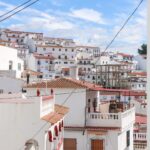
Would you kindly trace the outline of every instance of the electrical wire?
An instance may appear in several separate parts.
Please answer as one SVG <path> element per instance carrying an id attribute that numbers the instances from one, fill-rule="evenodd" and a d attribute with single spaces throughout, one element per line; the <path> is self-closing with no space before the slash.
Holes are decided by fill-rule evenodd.
<path id="1" fill-rule="evenodd" d="M 134 10 L 133 11 L 129 16 L 121 27 L 118 31 L 110 42 L 106 47 L 104 51 L 101 53 L 105 53 L 115 40 L 120 33 L 124 28 L 132 17 L 138 9 L 143 2 L 145 0 L 141 0 Z M 96 62 L 95 65 L 96 65 L 99 60 L 101 56 L 100 56 Z"/>
<path id="2" fill-rule="evenodd" d="M 0 20 L 0 22 L 2 22 L 8 19 L 22 11 L 34 4 L 40 0 L 37 0 L 29 4 L 17 11 L 6 17 Z"/>
<path id="3" fill-rule="evenodd" d="M 140 2 L 131 14 L 127 19 L 123 25 L 114 37 L 111 41 L 106 47 L 104 51 L 105 53 L 117 37 L 119 34 L 123 29 L 126 25 L 130 19 L 138 9 L 144 0 L 141 0 Z M 33 138 L 37 135 L 38 135 L 41 130 L 47 125 L 47 121 L 46 124 L 45 124 L 34 134 Z M 70 94 L 64 101 L 62 106 L 68 101 L 70 97 L 73 93 L 74 90 L 76 90 L 75 88 Z M 34 3 L 38 1 L 39 0 L 36 0 Z M 97 60 L 95 64 L 96 64 L 98 60 Z M 1 19 L 0 22 L 2 22 Z M 101 57 L 100 55 L 99 59 Z M 20 148 L 19 150 L 21 150 Z"/>
<path id="4" fill-rule="evenodd" d="M 33 0 L 29 0 L 21 4 L 9 11 L 1 15 L 0 14 L 0 18 L 5 16 L 17 9 L 23 6 Z"/>
<path id="5" fill-rule="evenodd" d="M 67 97 L 63 102 L 61 105 L 61 107 L 59 108 L 57 112 L 54 113 L 56 114 L 52 115 L 51 119 L 63 109 L 63 107 L 62 107 L 69 99 L 72 95 L 73 93 L 76 89 L 73 89 L 71 93 L 70 91 L 70 93 Z M 45 126 L 49 124 L 49 122 L 47 122 L 43 124 L 37 132 L 33 135 L 31 139 L 33 139 L 38 135 L 41 130 L 42 132 L 42 130 Z M 22 150 L 22 148 L 26 145 L 22 145 L 18 150 Z M 51 125 L 50 124 L 50 126 L 51 126 Z"/>

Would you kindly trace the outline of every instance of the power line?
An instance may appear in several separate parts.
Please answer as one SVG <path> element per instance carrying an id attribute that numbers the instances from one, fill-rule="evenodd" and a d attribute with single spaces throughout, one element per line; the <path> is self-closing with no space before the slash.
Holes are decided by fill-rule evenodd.
<path id="1" fill-rule="evenodd" d="M 108 49 L 117 37 L 119 34 L 123 29 L 126 25 L 130 19 L 134 14 L 140 6 L 144 0 L 141 0 L 140 2 L 131 14 L 127 19 L 123 25 L 114 37 L 106 47 L 104 51 L 104 52 L 108 50 Z M 62 104 L 62 106 L 68 101 L 70 97 L 74 92 L 73 91 L 77 89 L 74 89 L 70 94 L 64 101 Z M 46 124 L 43 125 L 33 136 L 33 138 L 37 135 L 38 135 L 41 130 L 46 126 L 44 125 L 47 125 L 47 121 Z M 98 60 L 97 60 L 95 64 L 96 66 L 96 64 Z M 99 59 L 101 57 L 100 55 Z"/>
<path id="2" fill-rule="evenodd" d="M 122 26 L 118 31 L 110 42 L 106 47 L 104 51 L 101 53 L 105 53 L 115 40 L 119 34 L 124 28 L 132 17 L 138 9 L 144 0 L 141 0 L 134 10 L 133 11 L 126 20 Z M 99 60 L 100 58 L 99 56 L 99 59 L 96 61 L 95 66 L 96 64 Z"/>
<path id="3" fill-rule="evenodd" d="M 73 93 L 76 89 L 73 89 L 71 93 L 70 91 L 70 93 L 67 97 L 63 102 L 60 108 L 61 109 L 58 109 L 56 113 L 58 114 L 60 110 L 61 110 L 63 105 L 67 102 Z M 33 135 L 31 139 L 34 139 L 44 127 L 48 124 L 50 123 L 48 122 L 47 122 L 43 124 L 37 132 Z M 22 149 L 24 146 L 25 145 L 21 146 L 18 150 L 22 150 Z M 55 115 L 56 114 L 52 115 L 51 119 L 55 116 Z"/>
<path id="4" fill-rule="evenodd" d="M 21 4 L 9 11 L 1 15 L 0 16 L 1 17 L 3 17 L 17 9 L 23 6 L 33 0 L 29 0 Z"/>
<path id="5" fill-rule="evenodd" d="M 29 4 L 17 11 L 6 17 L 0 20 L 0 22 L 2 22 L 8 19 L 18 13 L 24 10 L 29 7 L 35 3 L 39 1 L 40 0 L 37 0 Z"/>

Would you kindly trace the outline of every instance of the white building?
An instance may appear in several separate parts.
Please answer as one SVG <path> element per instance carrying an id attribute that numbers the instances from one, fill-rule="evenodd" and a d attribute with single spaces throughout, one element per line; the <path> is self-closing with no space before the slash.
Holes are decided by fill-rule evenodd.
<path id="1" fill-rule="evenodd" d="M 17 50 L 15 49 L 3 46 L 0 46 L 1 53 L 0 58 L 0 71 L 4 71 L 5 72 L 10 71 L 15 72 L 15 77 L 17 78 L 21 78 L 21 74 L 24 68 L 23 61 L 24 60 L 20 60 L 22 59 L 18 58 L 17 54 Z"/>
<path id="2" fill-rule="evenodd" d="M 101 56 L 100 55 L 100 48 L 99 47 L 89 46 L 85 46 L 81 45 L 83 46 L 76 46 L 76 50 L 80 52 L 84 52 L 90 54 L 92 54 L 92 56 L 97 57 Z"/>
<path id="3" fill-rule="evenodd" d="M 36 45 L 36 49 L 37 53 L 41 54 L 45 54 L 49 53 L 47 54 L 52 54 L 55 58 L 60 59 L 64 60 L 63 59 L 67 61 L 67 60 L 71 60 L 71 59 L 75 60 L 77 52 L 76 51 L 75 47 L 71 47 L 65 46 L 67 47 L 63 46 L 59 46 L 43 45 Z"/>
<path id="4" fill-rule="evenodd" d="M 31 47 L 29 47 L 28 42 L 28 40 L 33 38 L 36 39 L 41 40 L 43 37 L 43 33 L 29 32 L 20 31 L 16 31 L 8 29 L 1 29 L 0 32 L 0 44 L 4 44 L 6 46 L 13 47 L 11 48 L 16 48 L 18 51 L 18 56 L 23 59 L 25 60 L 26 56 L 29 52 Z"/>
<path id="5" fill-rule="evenodd" d="M 42 72 L 43 76 L 42 74 L 42 78 L 47 79 L 49 78 L 50 79 L 55 77 L 55 61 L 54 63 L 55 58 L 50 54 L 44 55 L 46 54 L 31 53 L 32 54 L 28 55 L 27 60 L 27 66 L 29 67 L 26 67 L 30 70 L 32 70 L 38 72 Z"/>
<path id="6" fill-rule="evenodd" d="M 144 55 L 138 55 L 133 58 L 138 62 L 138 70 L 141 70 L 146 71 L 147 69 L 147 63 L 146 65 L 147 61 L 147 57 Z"/>
<path id="7" fill-rule="evenodd" d="M 65 115 L 68 111 L 68 108 L 62 106 L 56 105 L 55 104 L 55 99 L 54 95 L 52 95 L 40 96 L 40 93 L 35 92 L 33 97 L 24 97 L 26 96 L 21 97 L 21 95 L 15 94 L 0 95 L 0 115 L 1 113 L 0 122 L 1 120 L 0 129 L 0 138 L 1 140 L 0 149 L 7 150 L 52 150 L 54 149 L 63 150 L 63 137 L 64 133 L 63 128 L 63 122 Z"/>
<path id="8" fill-rule="evenodd" d="M 55 89 L 56 103 L 60 104 L 65 102 L 65 106 L 69 107 L 70 111 L 67 116 L 64 124 L 65 126 L 65 130 L 64 149 L 75 150 L 112 150 L 110 149 L 119 150 L 123 150 L 127 149 L 129 150 L 133 150 L 133 126 L 135 119 L 135 112 L 134 107 L 129 107 L 127 104 L 125 108 L 115 110 L 115 113 L 110 112 L 109 107 L 111 105 L 110 102 L 103 104 L 100 99 L 102 87 L 83 81 L 67 78 L 59 78 L 61 79 L 51 80 L 53 81 L 32 84 L 27 87 L 27 95 L 32 96 L 32 92 L 33 94 L 37 88 L 40 88 L 41 93 L 50 92 L 50 89 L 53 88 Z"/>
<path id="9" fill-rule="evenodd" d="M 24 84 L 24 81 L 21 79 L 19 79 L 11 77 L 4 76 L 0 76 L 0 94 L 5 93 L 17 93 L 22 91 L 22 88 Z"/>
<path id="10" fill-rule="evenodd" d="M 148 141 L 147 132 L 147 116 L 143 115 L 136 115 L 136 122 L 134 128 L 134 133 L 133 137 L 134 141 L 134 150 L 148 150 L 147 145 L 147 139 Z"/>

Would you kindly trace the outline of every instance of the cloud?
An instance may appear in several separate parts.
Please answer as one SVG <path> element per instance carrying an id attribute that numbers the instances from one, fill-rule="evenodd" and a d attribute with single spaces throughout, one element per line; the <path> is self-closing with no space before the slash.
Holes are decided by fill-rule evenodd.
<path id="1" fill-rule="evenodd" d="M 64 5 L 63 0 L 51 0 L 52 5 L 59 7 L 63 5 L 63 3 Z"/>
<path id="2" fill-rule="evenodd" d="M 127 18 L 129 14 L 125 13 L 111 14 L 112 18 L 108 19 L 104 14 L 93 9 L 86 8 L 78 9 L 70 9 L 69 11 L 55 10 L 51 9 L 42 11 L 37 9 L 29 8 L 24 11 L 20 13 L 13 18 L 10 19 L 5 23 L 0 26 L 11 28 L 11 29 L 28 31 L 43 32 L 47 36 L 60 37 L 69 38 L 73 38 L 78 44 L 85 45 L 89 45 L 100 46 L 103 51 L 107 45 L 112 39 L 123 23 Z M 130 51 L 140 46 L 142 42 L 146 41 L 146 8 L 141 7 L 138 11 L 129 22 L 119 35 L 115 41 L 108 50 L 116 50 L 114 49 L 125 51 Z M 6 9 L 0 9 L 1 12 L 8 9 L 13 6 L 6 3 L 0 2 L 0 6 L 4 6 Z M 136 52 L 136 50 L 133 51 Z"/>
<path id="3" fill-rule="evenodd" d="M 73 9 L 70 15 L 70 16 L 81 19 L 89 21 L 100 24 L 106 24 L 106 23 L 103 18 L 101 13 L 93 9 L 83 8 L 82 9 L 74 10 Z"/>

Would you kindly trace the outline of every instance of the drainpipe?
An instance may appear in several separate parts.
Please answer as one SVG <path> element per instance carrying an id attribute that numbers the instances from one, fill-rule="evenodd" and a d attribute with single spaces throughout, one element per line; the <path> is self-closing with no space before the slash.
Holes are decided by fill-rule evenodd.
<path id="1" fill-rule="evenodd" d="M 87 110 L 88 102 L 86 100 L 85 112 L 85 116 L 84 125 L 83 136 L 85 133 L 87 121 Z M 86 91 L 86 95 L 87 94 L 88 91 Z M 86 96 L 86 97 L 87 97 L 88 96 Z"/>

